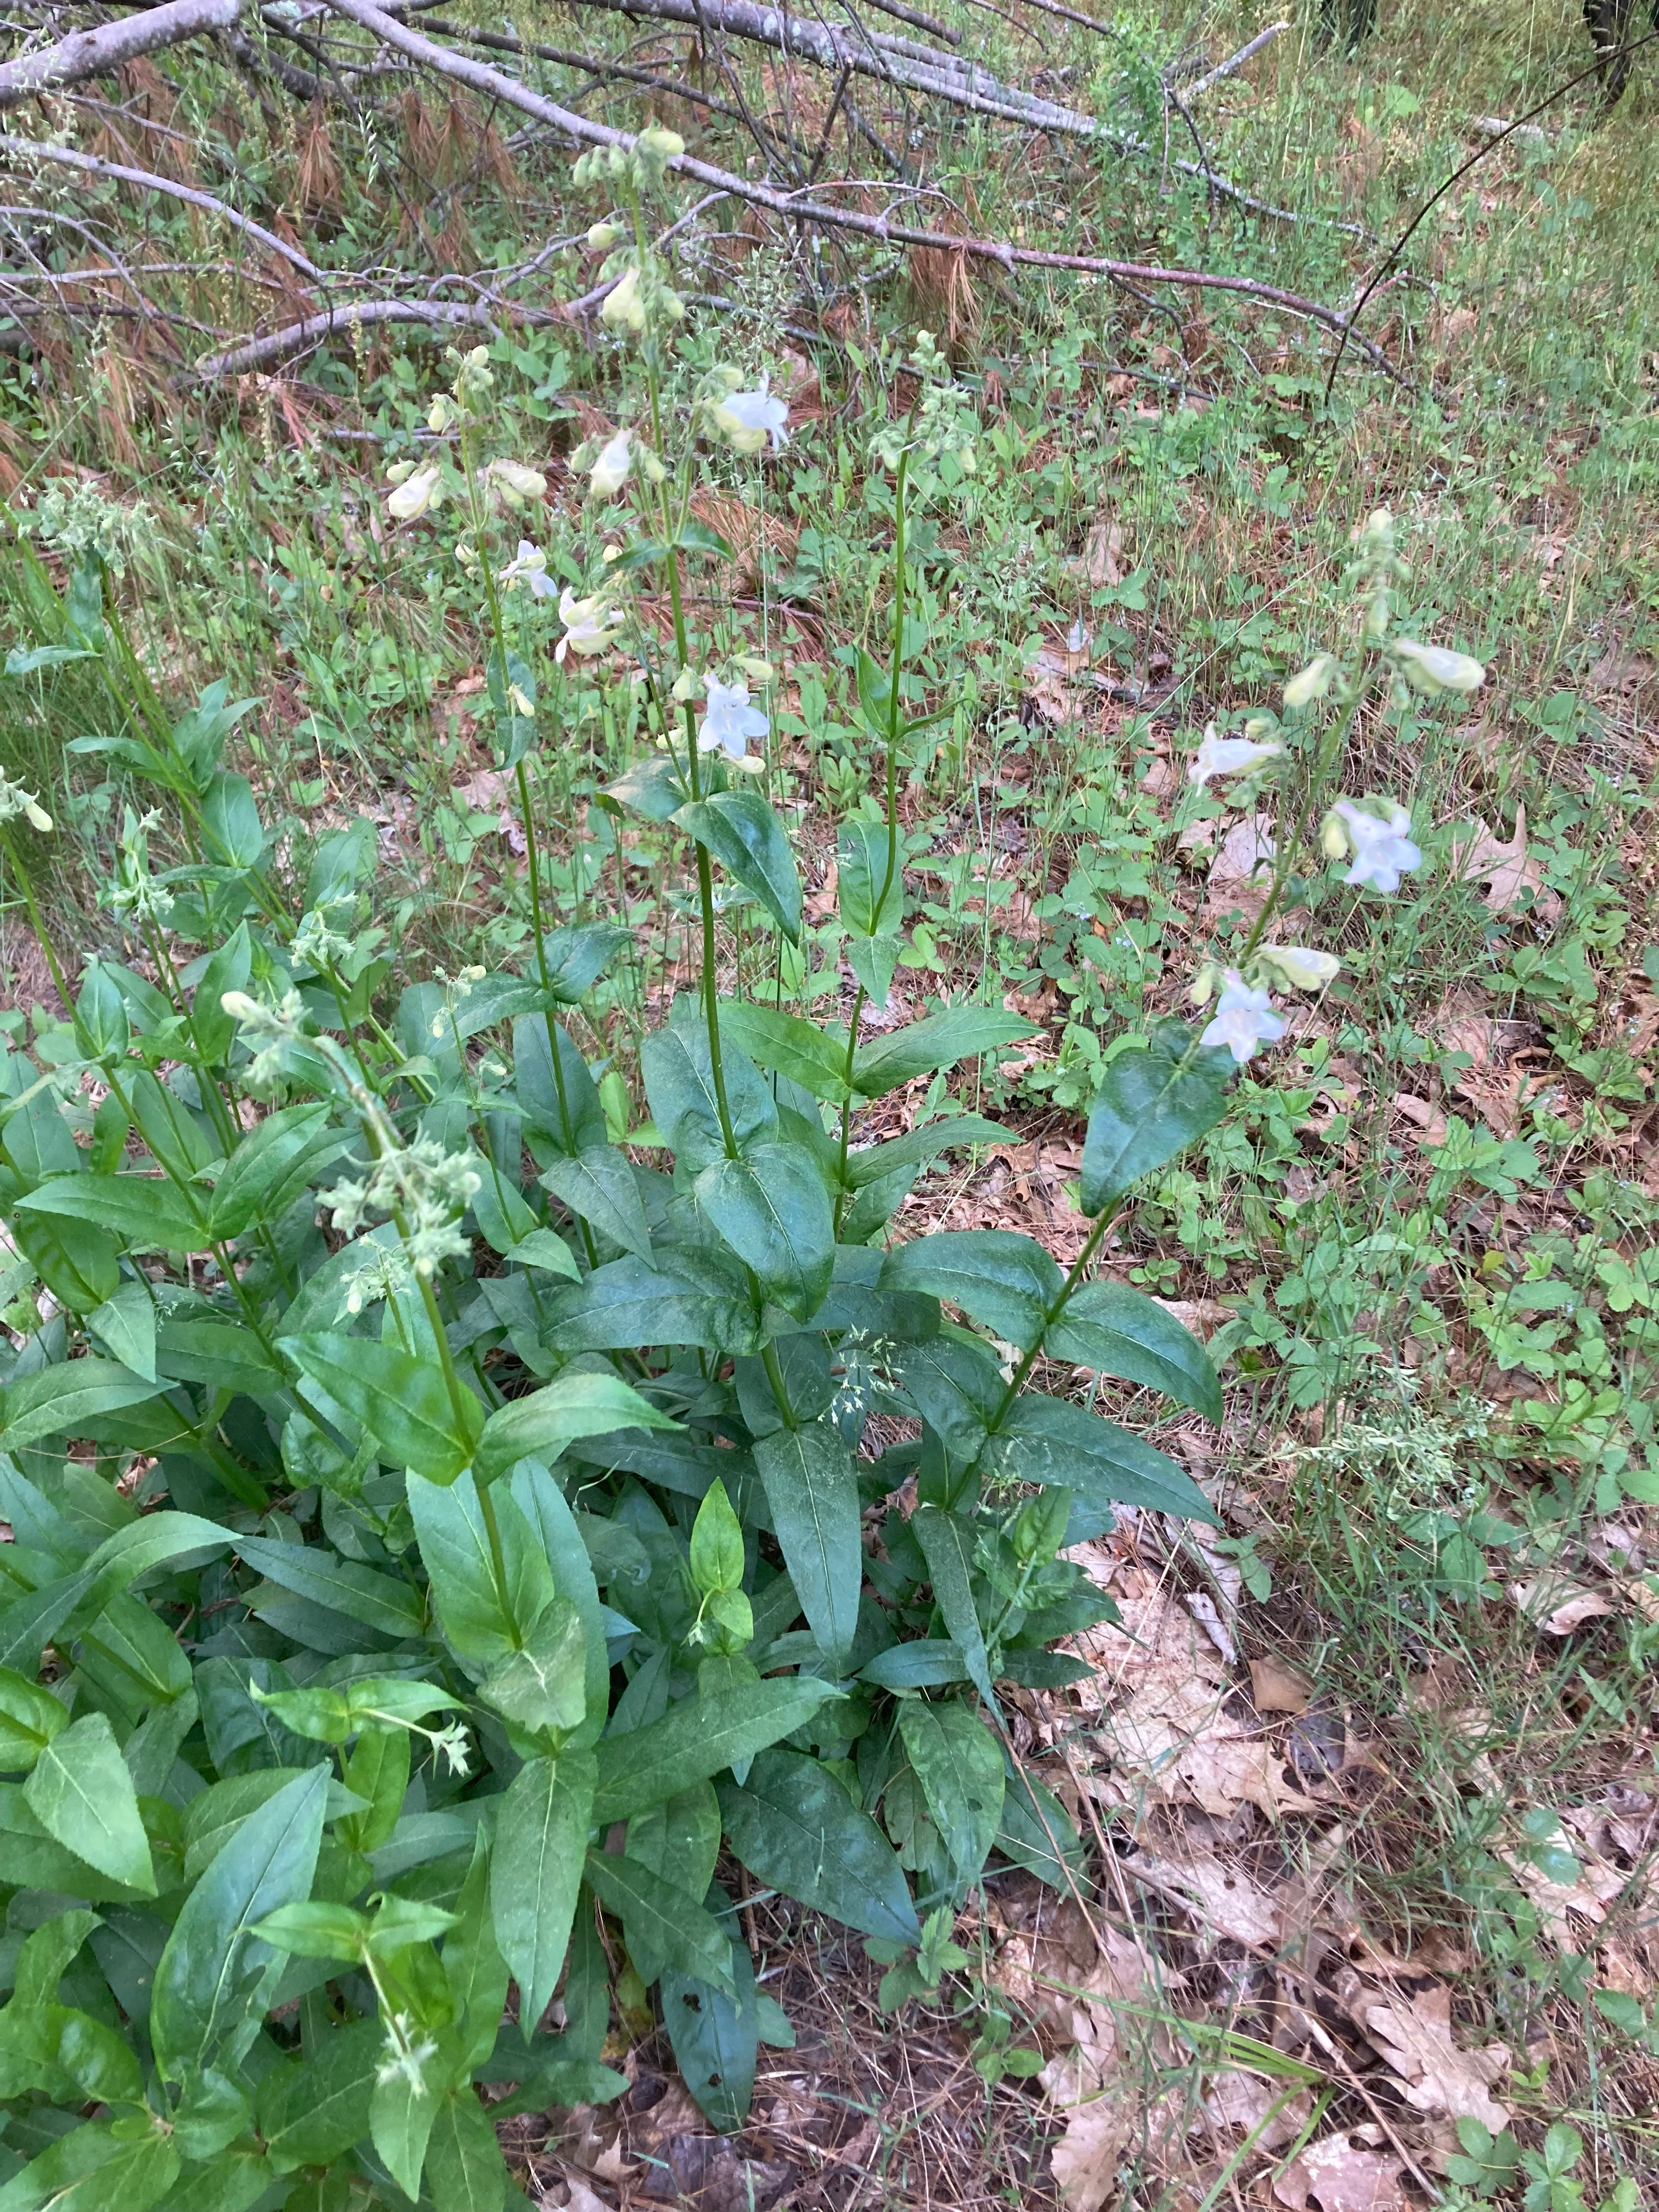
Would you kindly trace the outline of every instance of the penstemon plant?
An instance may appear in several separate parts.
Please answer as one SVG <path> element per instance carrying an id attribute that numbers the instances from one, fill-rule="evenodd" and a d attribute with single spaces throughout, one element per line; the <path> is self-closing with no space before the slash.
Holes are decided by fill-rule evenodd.
<path id="1" fill-rule="evenodd" d="M 672 133 L 580 165 L 620 211 L 599 226 L 632 419 L 575 457 L 606 540 L 580 528 L 556 558 L 519 531 L 547 491 L 540 472 L 490 451 L 498 409 L 488 355 L 466 355 L 431 413 L 439 457 L 398 472 L 393 518 L 459 517 L 456 558 L 475 580 L 496 748 L 520 799 L 532 944 L 523 971 L 410 981 L 374 914 L 374 838 L 367 822 L 282 843 L 223 752 L 241 709 L 219 685 L 172 718 L 121 633 L 95 545 L 71 575 L 60 655 L 100 661 L 116 727 L 84 741 L 158 800 L 126 814 L 105 901 L 129 957 L 88 963 L 67 1022 L 0 1061 L 0 1203 L 14 1252 L 0 1412 L 0 1836 L 9 1997 L 0 2014 L 0 2212 L 234 2212 L 304 2204 L 484 2212 L 516 2200 L 494 2124 L 513 2112 L 617 2095 L 612 1991 L 634 2014 L 651 1989 L 690 2090 L 719 2128 L 744 2122 L 759 2045 L 792 2033 L 756 1980 L 721 1861 L 868 1937 L 897 2004 L 948 1971 L 950 1912 L 998 1863 L 1065 1888 L 1087 1879 L 1076 1831 L 1007 1742 L 999 1686 L 1061 1684 L 1084 1669 L 1053 1645 L 1110 1613 L 1065 1550 L 1109 1526 L 1115 1504 L 1214 1518 L 1188 1476 L 1138 1434 L 1040 1386 L 1039 1361 L 1121 1378 L 1219 1419 L 1220 1389 L 1203 1348 L 1155 1302 L 1091 1270 L 1133 1187 L 1218 1121 L 1234 1067 L 1275 1030 L 1268 988 L 1326 981 L 1329 958 L 1267 937 L 1370 674 L 1467 687 L 1471 664 L 1387 637 L 1388 530 L 1368 539 L 1369 659 L 1297 678 L 1287 711 L 1331 702 L 1265 907 L 1242 950 L 1200 975 L 1221 1005 L 1201 1034 L 1174 1019 L 1110 1060 L 1088 1124 L 1079 1195 L 1093 1226 L 1069 1271 L 1030 1237 L 989 1231 L 887 1239 L 892 1216 L 929 1160 L 1002 1133 L 966 1113 L 862 1146 L 863 1106 L 1024 1034 L 1001 1009 L 957 1004 L 862 1042 L 863 1008 L 888 998 L 907 921 L 897 771 L 920 726 L 904 544 L 910 516 L 972 465 L 973 421 L 930 341 L 908 364 L 917 398 L 872 456 L 892 481 L 894 557 L 889 654 L 859 661 L 861 708 L 884 757 L 884 806 L 845 825 L 836 857 L 849 1018 L 817 1023 L 721 984 L 720 914 L 745 899 L 784 945 L 801 939 L 801 888 L 787 830 L 764 795 L 765 669 L 692 620 L 690 568 L 726 550 L 691 510 L 711 442 L 755 462 L 787 441 L 784 403 L 723 370 L 695 381 L 678 348 L 679 307 L 646 233 Z M 649 1120 L 617 1145 L 572 1017 L 629 938 L 614 922 L 549 923 L 538 821 L 538 748 L 557 740 L 561 669 L 620 648 L 646 690 L 656 744 L 607 797 L 691 851 L 702 968 L 639 1054 Z M 1338 800 L 1323 830 L 1373 884 L 1418 857 L 1394 812 Z M 1277 730 L 1206 740 L 1194 774 L 1267 775 L 1287 760 Z M 4 790 L 0 842 L 38 922 L 22 826 L 50 828 L 35 796 Z M 873 1413 L 908 1417 L 915 1440 L 866 1449 Z M 641 618 L 644 586 L 672 611 L 670 645 Z"/>

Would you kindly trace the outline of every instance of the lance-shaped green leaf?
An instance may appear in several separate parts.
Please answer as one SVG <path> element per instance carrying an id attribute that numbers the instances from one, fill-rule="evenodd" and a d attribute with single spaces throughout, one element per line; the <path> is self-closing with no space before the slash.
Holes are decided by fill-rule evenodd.
<path id="1" fill-rule="evenodd" d="M 111 2121 L 86 2122 L 59 2136 L 10 2179 L 0 2193 L 3 2212 L 147 2212 L 170 2191 L 180 2172 L 179 2154 L 167 2136 L 154 2131 L 118 2136 Z"/>
<path id="2" fill-rule="evenodd" d="M 563 1965 L 592 1816 L 595 1768 L 592 1753 L 565 1750 L 556 1760 L 544 1756 L 526 1761 L 501 1800 L 491 1865 L 490 1899 L 495 1942 L 520 1990 L 520 2020 L 533 2027 L 550 2002 Z"/>
<path id="3" fill-rule="evenodd" d="M 653 1119 L 665 1145 L 675 1153 L 679 1164 L 694 1174 L 727 1154 L 706 1030 L 689 1024 L 652 1032 L 641 1045 L 641 1067 Z M 722 1050 L 722 1072 L 734 1140 L 740 1152 L 776 1139 L 779 1117 L 770 1088 L 745 1054 L 734 1048 Z"/>
<path id="4" fill-rule="evenodd" d="M 498 1661 L 477 1691 L 479 1698 L 517 1727 L 535 1735 L 550 1730 L 571 1732 L 581 1724 L 586 1711 L 585 1641 L 582 1620 L 574 1603 L 556 1595 L 546 1605 L 527 1633 L 525 1645 Z"/>
<path id="5" fill-rule="evenodd" d="M 191 1253 L 206 1249 L 208 1233 L 165 1178 L 135 1174 L 104 1176 L 83 1173 L 54 1177 L 16 1201 L 18 1211 L 66 1217 L 112 1231 L 134 1249 Z"/>
<path id="6" fill-rule="evenodd" d="M 442 1963 L 457 2024 L 465 2037 L 464 2069 L 468 2075 L 489 2059 L 496 2042 L 507 1995 L 509 1974 L 495 1941 L 489 1895 L 489 1837 L 481 1830 L 476 1839 L 472 1861 L 456 1900 L 454 1923 L 444 1940 Z"/>
<path id="7" fill-rule="evenodd" d="M 951 1641 L 958 1648 L 969 1679 L 994 1711 L 997 1709 L 991 1682 L 988 1657 L 971 1587 L 971 1565 L 976 1532 L 969 1521 L 932 1504 L 917 1507 L 909 1524 L 927 1561 L 934 1598 Z"/>
<path id="8" fill-rule="evenodd" d="M 68 1724 L 68 1713 L 64 1704 L 35 1682 L 9 1667 L 0 1667 L 0 1771 L 13 1772 L 31 1769 L 42 1751 Z"/>
<path id="9" fill-rule="evenodd" d="M 734 1996 L 728 1936 L 701 1904 L 647 1868 L 623 1856 L 589 1850 L 585 1869 L 587 1881 L 602 1905 L 622 1918 L 630 1948 Z"/>
<path id="10" fill-rule="evenodd" d="M 637 1348 L 659 1344 L 698 1346 L 742 1354 L 756 1349 L 757 1318 L 737 1261 L 728 1259 L 726 1274 L 714 1263 L 725 1255 L 714 1251 L 690 1256 L 665 1250 L 651 1266 L 632 1255 L 595 1268 L 580 1285 L 543 1294 L 544 1342 L 562 1353 Z"/>
<path id="11" fill-rule="evenodd" d="M 86 1358 L 44 1368 L 8 1386 L 0 1395 L 0 1449 L 12 1453 L 51 1437 L 83 1437 L 100 1416 L 155 1397 L 165 1385 L 146 1381 L 112 1360 Z"/>
<path id="12" fill-rule="evenodd" d="M 1035 1342 L 1065 1279 L 1052 1256 L 1032 1238 L 1008 1230 L 935 1231 L 894 1249 L 882 1264 L 882 1287 L 930 1294 L 965 1311 L 1004 1340 L 1026 1350 Z"/>
<path id="13" fill-rule="evenodd" d="M 330 1768 L 325 1761 L 285 1786 L 242 1823 L 203 1874 L 183 1905 L 156 1968 L 149 2018 L 150 2040 L 162 2080 L 182 2082 L 214 2063 L 233 2071 L 252 2045 L 283 1968 L 283 1955 L 251 1936 L 252 1926 L 282 1905 L 301 1901 L 309 1895 L 320 1842 Z"/>
<path id="14" fill-rule="evenodd" d="M 344 1132 L 326 1129 L 331 1109 L 325 1102 L 294 1105 L 269 1115 L 235 1147 L 214 1188 L 209 1224 L 216 1238 L 240 1237 L 262 1211 L 267 1222 L 277 1220 L 319 1169 L 344 1149 L 349 1140 Z"/>
<path id="15" fill-rule="evenodd" d="M 907 1758 L 920 1783 L 931 1816 L 951 1857 L 958 1883 L 967 1886 L 978 1879 L 1001 1824 L 1005 1790 L 1001 1750 L 988 1728 L 969 1705 L 956 1700 L 933 1702 L 911 1697 L 901 1702 L 898 1714 L 900 1732 Z"/>
<path id="16" fill-rule="evenodd" d="M 863 1575 L 857 1475 L 847 1445 L 834 1425 L 815 1421 L 757 1440 L 754 1455 L 787 1568 L 820 1650 L 830 1664 L 838 1667 L 849 1654 L 856 1628 Z"/>
<path id="17" fill-rule="evenodd" d="M 890 940 L 896 951 L 897 934 L 902 925 L 904 902 L 902 869 L 911 846 L 902 830 L 894 836 L 886 823 L 858 818 L 845 823 L 837 839 L 837 895 L 840 919 L 856 939 Z M 884 1000 L 885 992 L 871 994 Z"/>
<path id="18" fill-rule="evenodd" d="M 1148 1045 L 1122 1051 L 1108 1065 L 1090 1115 L 1082 1163 L 1080 1197 L 1084 1212 L 1097 1214 L 1141 1176 L 1167 1162 L 1219 1121 L 1225 1110 L 1227 1085 L 1237 1070 L 1230 1050 L 1201 1047 L 1196 1032 L 1176 1019 L 1157 1024 Z"/>
<path id="19" fill-rule="evenodd" d="M 427 2148 L 425 2177 L 435 2212 L 501 2212 L 507 2200 L 507 2172 L 494 2124 L 469 2081 L 455 2083 L 438 2106 Z"/>
<path id="20" fill-rule="evenodd" d="M 633 1166 L 624 1154 L 607 1144 L 554 1160 L 540 1176 L 543 1186 L 599 1234 L 648 1264 L 652 1255 L 649 1230 Z"/>
<path id="21" fill-rule="evenodd" d="M 572 1748 L 585 1748 L 597 1740 L 605 1724 L 609 1702 L 610 1669 L 602 1609 L 592 1564 L 575 1518 L 550 1471 L 534 1460 L 521 1462 L 512 1477 L 511 1494 L 532 1535 L 544 1553 L 556 1594 L 574 1606 L 582 1625 L 584 1642 L 584 1717 L 572 1741 Z"/>
<path id="22" fill-rule="evenodd" d="M 1155 1300 L 1126 1285 L 1098 1281 L 1085 1285 L 1073 1293 L 1059 1321 L 1049 1329 L 1044 1347 L 1048 1355 L 1122 1380 L 1157 1389 L 1218 1423 L 1224 1415 L 1219 1382 L 1202 1344 Z"/>
<path id="23" fill-rule="evenodd" d="M 921 1932 L 905 1877 L 892 1848 L 870 1816 L 855 1808 L 843 1786 L 817 1761 L 800 1753 L 774 1748 L 757 1757 L 745 1784 L 718 1784 L 726 1832 L 737 1857 L 757 1879 L 867 1935 L 908 1945 L 919 1943 Z"/>
<path id="24" fill-rule="evenodd" d="M 746 1943 L 734 1932 L 729 1936 L 730 1971 L 736 1995 L 730 1996 L 709 1984 L 668 1969 L 661 1976 L 660 1994 L 664 2023 L 686 2087 L 712 2123 L 723 2132 L 734 2133 L 746 2123 L 752 2097 L 759 2036 L 759 2015 L 752 1964 Z M 706 1903 L 720 1907 L 720 1923 L 730 1929 L 730 1905 L 717 1887 L 708 1892 Z"/>
<path id="25" fill-rule="evenodd" d="M 425 1632 L 425 1616 L 417 1594 L 404 1583 L 379 1571 L 340 1559 L 324 1546 L 289 1544 L 275 1539 L 248 1537 L 235 1539 L 239 1553 L 247 1565 L 281 1587 L 396 1640 L 417 1638 Z"/>
<path id="26" fill-rule="evenodd" d="M 465 1389 L 453 1402 L 437 1358 L 417 1358 L 398 1347 L 365 1338 L 319 1334 L 281 1339 L 278 1348 L 308 1377 L 313 1379 L 376 1440 L 383 1456 L 432 1482 L 449 1483 L 469 1464 L 485 1420 L 483 1407 Z"/>
<path id="27" fill-rule="evenodd" d="M 832 1685 L 813 1676 L 760 1680 L 724 1686 L 716 1696 L 678 1698 L 659 1720 L 604 1740 L 598 1747 L 598 1784 L 593 1805 L 593 1821 L 601 1827 L 663 1804 L 693 1786 L 746 1760 L 802 1726 L 833 1692 Z"/>
<path id="28" fill-rule="evenodd" d="M 447 1640 L 465 1661 L 488 1668 L 522 1646 L 526 1632 L 556 1593 L 547 1556 L 508 1490 L 500 1487 L 491 1494 L 495 1523 L 494 1537 L 473 1477 L 468 1473 L 452 1485 L 438 1486 L 410 1476 L 407 1495 L 422 1559 Z"/>
<path id="29" fill-rule="evenodd" d="M 378 2020 L 370 2019 L 331 2029 L 322 2039 L 315 2057 L 296 2063 L 276 2065 L 261 2077 L 256 2094 L 256 2120 L 273 2172 L 283 2175 L 301 2166 L 329 2165 L 368 2134 L 370 2099 L 385 2053 L 386 2035 Z"/>
<path id="30" fill-rule="evenodd" d="M 153 1896 L 157 1888 L 150 1850 L 131 1780 L 106 1714 L 94 1711 L 74 1722 L 44 1747 L 23 1788 L 26 1804 L 52 1836 L 112 1880 Z"/>
<path id="31" fill-rule="evenodd" d="M 483 1485 L 492 1481 L 522 1458 L 532 1456 L 550 1463 L 574 1440 L 620 1429 L 675 1430 L 680 1425 L 616 1375 L 568 1371 L 526 1396 L 511 1401 L 488 1417 L 479 1438 L 474 1462 L 475 1479 Z"/>
<path id="32" fill-rule="evenodd" d="M 743 789 L 728 791 L 680 806 L 672 819 L 712 854 L 732 878 L 761 900 L 791 941 L 799 941 L 802 911 L 801 887 L 787 835 L 772 806 L 756 791 Z"/>
<path id="33" fill-rule="evenodd" d="M 845 1180 L 855 1190 L 890 1174 L 924 1167 L 947 1150 L 963 1146 L 1015 1142 L 1014 1133 L 1000 1125 L 975 1115 L 954 1115 L 930 1122 L 896 1139 L 849 1152 Z"/>
<path id="34" fill-rule="evenodd" d="M 560 1024 L 550 1023 L 544 1013 L 519 1016 L 513 1028 L 515 1091 L 529 1130 L 560 1152 L 574 1153 L 607 1142 L 607 1127 L 596 1084 L 578 1047 Z M 557 1078 L 549 1043 L 550 1028 L 559 1054 Z"/>
<path id="35" fill-rule="evenodd" d="M 854 1059 L 853 1090 L 867 1099 L 880 1097 L 922 1074 L 952 1066 L 962 1060 L 1011 1043 L 1031 1034 L 1030 1022 L 995 1007 L 959 1005 L 889 1033 L 859 1048 Z"/>
<path id="36" fill-rule="evenodd" d="M 140 1578 L 165 1567 L 181 1571 L 202 1565 L 231 1547 L 235 1540 L 231 1532 L 198 1515 L 173 1510 L 148 1514 L 114 1532 L 94 1550 L 85 1564 L 93 1578 L 76 1617 L 88 1623 L 108 1605 L 116 1594 Z"/>
<path id="37" fill-rule="evenodd" d="M 548 989 L 556 1002 L 576 1006 L 607 966 L 630 941 L 629 930 L 615 923 L 596 921 L 580 924 L 562 924 L 543 933 L 540 960 L 531 959 L 528 977 L 539 986 L 544 964 Z"/>
<path id="38" fill-rule="evenodd" d="M 829 1288 L 834 1261 L 834 1221 L 829 1193 L 815 1161 L 804 1146 L 786 1142 L 750 1146 L 738 1158 L 718 1158 L 698 1173 L 694 1188 L 699 1209 L 757 1279 L 764 1293 L 799 1321 L 806 1321 L 821 1304 Z"/>
<path id="39" fill-rule="evenodd" d="M 1079 1508 L 1091 1516 L 1106 1516 L 1104 1525 L 1110 1526 L 1109 1506 L 1117 1503 L 1216 1523 L 1217 1516 L 1200 1489 L 1174 1461 L 1130 1432 L 1072 1402 L 1028 1391 L 1016 1399 L 1003 1425 L 985 1447 L 982 1466 L 988 1476 L 1070 1488 Z"/>
<path id="40" fill-rule="evenodd" d="M 817 1097 L 839 1105 L 848 1097 L 846 1040 L 838 1027 L 823 1028 L 795 1015 L 745 1000 L 722 1000 L 719 1008 L 721 1038 L 729 1038 L 760 1067 L 780 1073 Z"/>

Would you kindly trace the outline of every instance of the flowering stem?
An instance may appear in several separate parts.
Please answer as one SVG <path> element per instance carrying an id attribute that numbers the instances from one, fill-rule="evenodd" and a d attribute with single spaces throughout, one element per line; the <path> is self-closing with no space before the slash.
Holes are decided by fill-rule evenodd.
<path id="1" fill-rule="evenodd" d="M 885 807 L 888 832 L 888 860 L 880 892 L 871 917 L 878 928 L 897 869 L 898 842 L 896 768 L 901 709 L 901 684 L 906 591 L 905 502 L 908 450 L 901 453 L 896 475 L 896 523 L 894 580 L 895 610 L 890 663 L 885 750 Z M 848 1199 L 845 1180 L 853 1104 L 852 1084 L 860 1024 L 867 994 L 862 981 L 856 993 L 849 1028 L 844 1074 L 848 1095 L 842 1104 L 838 1155 L 838 1181 L 842 1186 L 836 1201 L 836 1230 L 838 1236 Z"/>
<path id="2" fill-rule="evenodd" d="M 1350 685 L 1345 711 L 1327 732 L 1316 755 L 1308 789 L 1293 828 L 1276 859 L 1274 872 L 1267 899 L 1249 934 L 1238 959 L 1241 969 L 1255 952 L 1279 905 L 1292 868 L 1292 861 L 1316 806 L 1322 789 L 1352 730 L 1359 707 L 1370 686 L 1370 678 L 1358 672 Z"/>

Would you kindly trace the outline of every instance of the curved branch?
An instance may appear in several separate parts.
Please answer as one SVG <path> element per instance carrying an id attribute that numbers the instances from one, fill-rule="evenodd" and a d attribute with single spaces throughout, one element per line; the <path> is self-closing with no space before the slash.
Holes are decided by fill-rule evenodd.
<path id="1" fill-rule="evenodd" d="M 477 303 L 392 301 L 343 304 L 264 336 L 202 358 L 195 364 L 195 375 L 203 381 L 258 370 L 304 350 L 340 330 L 390 323 L 420 324 L 439 326 L 471 325 L 495 331 L 496 325 L 487 307 Z"/>
<path id="2" fill-rule="evenodd" d="M 53 45 L 0 64 L 0 108 L 14 106 L 41 91 L 112 71 L 128 61 L 192 36 L 233 27 L 241 12 L 242 0 L 166 0 L 166 3 L 88 31 L 76 31 Z"/>
<path id="3" fill-rule="evenodd" d="M 668 166 L 688 179 L 759 206 L 792 224 L 817 223 L 854 233 L 886 245 L 926 248 L 999 262 L 1004 268 L 1041 267 L 1125 280 L 1231 292 L 1319 324 L 1342 337 L 1350 335 L 1346 318 L 1322 304 L 1253 279 L 1065 253 L 893 224 L 883 216 L 839 208 L 805 191 L 785 193 L 683 154 Z M 591 120 L 538 94 L 521 82 L 479 61 L 441 47 L 368 0 L 327 0 L 333 11 L 359 24 L 407 58 L 561 131 L 579 143 L 632 146 L 635 136 Z M 1400 373 L 1382 350 L 1367 339 L 1351 334 L 1373 363 L 1397 378 Z"/>
<path id="4" fill-rule="evenodd" d="M 114 163 L 67 148 L 0 132 L 0 155 L 11 155 L 25 164 L 34 159 L 70 167 L 89 175 L 129 184 L 171 197 L 219 217 L 283 258 L 313 282 L 327 282 L 328 273 L 318 268 L 301 252 L 214 196 L 149 172 Z"/>

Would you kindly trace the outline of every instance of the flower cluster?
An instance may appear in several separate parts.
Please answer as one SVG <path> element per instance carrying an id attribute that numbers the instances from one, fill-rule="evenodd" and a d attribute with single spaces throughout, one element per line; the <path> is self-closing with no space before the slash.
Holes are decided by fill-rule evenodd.
<path id="1" fill-rule="evenodd" d="M 465 1256 L 471 1247 L 455 1223 L 481 1187 L 481 1176 L 466 1154 L 449 1154 L 436 1139 L 419 1139 L 411 1146 L 390 1146 L 378 1156 L 365 1179 L 344 1179 L 320 1198 L 331 1210 L 335 1228 L 345 1237 L 354 1237 L 370 1212 L 396 1218 L 410 1264 L 419 1276 L 429 1278 L 445 1258 Z"/>
<path id="2" fill-rule="evenodd" d="M 78 566 L 94 556 L 117 578 L 125 574 L 127 556 L 146 537 L 151 519 L 149 509 L 140 502 L 126 507 L 106 499 L 93 483 L 79 481 L 68 487 L 62 479 L 52 482 L 41 494 L 30 518 L 23 514 L 44 544 Z"/>
<path id="3" fill-rule="evenodd" d="M 106 901 L 111 909 L 141 927 L 149 924 L 166 927 L 173 908 L 171 893 L 151 876 L 148 841 L 149 832 L 161 817 L 155 809 L 137 817 L 128 808 L 120 840 L 115 874 L 106 890 Z"/>
<path id="4" fill-rule="evenodd" d="M 222 993 L 220 1004 L 223 1012 L 239 1024 L 244 1042 L 253 1049 L 242 1079 L 245 1087 L 256 1097 L 271 1094 L 291 1061 L 295 1048 L 304 1042 L 304 1002 L 299 991 L 290 988 L 275 1008 L 240 991 Z"/>
<path id="5" fill-rule="evenodd" d="M 0 829 L 20 817 L 26 818 L 35 830 L 45 835 L 54 828 L 52 817 L 40 804 L 36 794 L 11 783 L 0 774 Z"/>
<path id="6" fill-rule="evenodd" d="M 918 331 L 908 368 L 920 382 L 919 398 L 908 417 L 889 423 L 872 440 L 872 454 L 885 466 L 896 471 L 903 454 L 933 463 L 949 456 L 962 473 L 972 475 L 976 466 L 975 421 L 969 396 L 953 380 L 950 364 L 930 331 Z"/>

